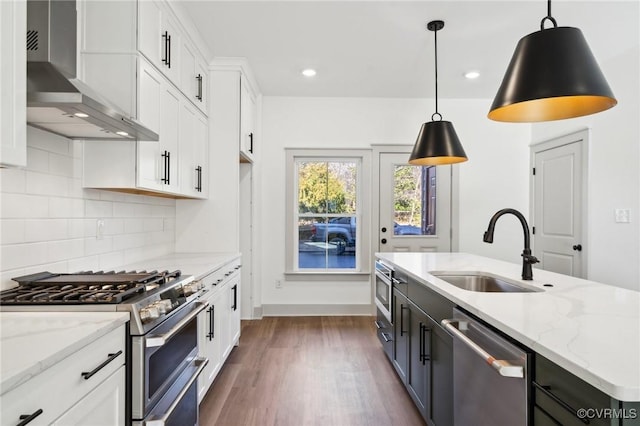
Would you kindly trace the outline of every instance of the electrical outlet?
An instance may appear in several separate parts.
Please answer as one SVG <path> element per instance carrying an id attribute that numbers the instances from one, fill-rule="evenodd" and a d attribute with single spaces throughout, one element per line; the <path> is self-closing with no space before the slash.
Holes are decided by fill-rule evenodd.
<path id="1" fill-rule="evenodd" d="M 104 231 L 105 223 L 104 219 L 97 219 L 96 224 L 96 240 L 100 240 L 104 239 Z"/>
<path id="2" fill-rule="evenodd" d="M 630 221 L 630 210 L 628 209 L 615 209 L 615 222 L 618 223 L 629 223 Z"/>
<path id="3" fill-rule="evenodd" d="M 276 288 L 282 288 L 282 280 L 276 280 L 275 284 Z"/>

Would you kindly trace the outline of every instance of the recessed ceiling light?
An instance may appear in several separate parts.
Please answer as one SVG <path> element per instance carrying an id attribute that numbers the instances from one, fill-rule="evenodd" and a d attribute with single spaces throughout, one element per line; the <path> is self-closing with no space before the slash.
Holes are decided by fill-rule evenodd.
<path id="1" fill-rule="evenodd" d="M 469 71 L 464 74 L 464 77 L 468 79 L 475 79 L 479 77 L 480 75 L 481 74 L 477 71 Z"/>
<path id="2" fill-rule="evenodd" d="M 89 117 L 89 115 L 84 113 L 74 113 L 74 116 L 81 118 L 85 118 Z"/>
<path id="3" fill-rule="evenodd" d="M 122 131 L 118 131 L 115 133 L 121 136 L 124 136 L 125 137 L 130 135 L 126 132 Z"/>
<path id="4" fill-rule="evenodd" d="M 317 74 L 316 70 L 312 69 L 306 69 L 302 71 L 302 74 L 307 77 L 312 77 L 316 75 Z"/>

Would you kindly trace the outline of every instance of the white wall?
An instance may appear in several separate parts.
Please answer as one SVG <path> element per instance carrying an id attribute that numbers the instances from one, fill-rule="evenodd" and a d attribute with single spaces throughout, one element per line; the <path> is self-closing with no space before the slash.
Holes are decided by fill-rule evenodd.
<path id="1" fill-rule="evenodd" d="M 309 98 L 264 97 L 262 105 L 262 138 L 261 179 L 259 183 L 259 211 L 257 227 L 262 242 L 257 251 L 261 259 L 261 270 L 255 274 L 262 287 L 262 302 L 266 310 L 267 305 L 306 304 L 343 304 L 358 305 L 371 303 L 371 289 L 368 276 L 350 282 L 286 280 L 281 289 L 275 288 L 275 280 L 284 280 L 285 190 L 285 148 L 368 148 L 373 144 L 413 144 L 422 123 L 431 116 L 434 101 L 419 99 Z M 453 122 L 470 160 L 460 166 L 460 250 L 519 262 L 522 248 L 522 231 L 518 221 L 505 219 L 499 226 L 494 245 L 482 244 L 482 235 L 492 214 L 503 206 L 515 208 L 528 214 L 528 146 L 530 135 L 530 125 L 502 125 L 491 122 L 486 117 L 489 101 L 467 100 L 442 100 L 439 105 L 444 118 Z"/>
<path id="2" fill-rule="evenodd" d="M 608 111 L 585 117 L 554 122 L 537 124 L 532 127 L 532 141 L 542 141 L 588 127 L 590 132 L 588 187 L 588 239 L 586 244 L 588 248 L 588 279 L 640 291 L 640 168 L 640 82 L 640 58 L 638 46 L 633 50 L 626 52 L 613 60 L 600 65 L 619 104 Z M 615 223 L 614 211 L 617 207 L 631 210 L 631 223 Z"/>
<path id="3" fill-rule="evenodd" d="M 175 220 L 175 200 L 97 190 L 89 190 L 81 188 L 82 154 L 82 142 L 70 140 L 27 126 L 28 149 L 26 169 L 0 169 L 1 202 L 0 229 L 0 287 L 4 289 L 15 285 L 11 277 L 48 270 L 52 272 L 72 272 L 82 270 L 106 270 L 144 259 L 172 252 L 174 248 Z M 105 220 L 104 239 L 96 239 L 96 221 L 100 218 Z"/>

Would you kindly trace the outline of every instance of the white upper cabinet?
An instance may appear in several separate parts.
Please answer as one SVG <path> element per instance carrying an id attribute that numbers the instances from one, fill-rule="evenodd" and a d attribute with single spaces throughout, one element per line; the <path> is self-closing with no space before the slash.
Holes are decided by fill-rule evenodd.
<path id="1" fill-rule="evenodd" d="M 3 56 L 0 71 L 0 166 L 26 166 L 26 49 L 25 45 L 26 23 L 26 1 L 0 1 L 0 48 Z"/>
<path id="2" fill-rule="evenodd" d="M 204 105 L 197 113 L 197 120 L 184 114 L 186 106 L 191 105 L 190 111 L 195 113 L 200 102 L 196 97 L 200 92 L 204 95 L 206 88 L 198 84 L 196 70 L 205 60 L 180 25 L 167 3 L 154 0 L 126 1 L 109 1 L 92 0 L 81 3 L 81 27 L 86 40 L 81 51 L 81 77 L 88 84 L 107 96 L 109 100 L 159 135 L 159 141 L 115 142 L 85 142 L 83 183 L 85 187 L 193 198 L 206 198 L 207 193 L 198 182 L 207 171 L 206 146 L 208 142 L 208 124 Z M 185 58 L 186 68 L 181 66 L 181 58 Z M 118 34 L 113 39 L 108 34 Z"/>
<path id="3" fill-rule="evenodd" d="M 181 50 L 180 71 L 180 85 L 181 89 L 188 99 L 205 114 L 207 114 L 207 103 L 208 99 L 207 92 L 207 68 L 204 60 L 200 59 L 195 52 L 195 47 L 188 39 L 184 38 Z"/>
<path id="4" fill-rule="evenodd" d="M 240 149 L 241 159 L 245 159 L 246 161 L 253 162 L 255 149 L 255 131 L 256 105 L 255 97 L 249 85 L 245 76 L 243 74 L 240 81 L 240 88 L 241 92 L 240 99 Z"/>

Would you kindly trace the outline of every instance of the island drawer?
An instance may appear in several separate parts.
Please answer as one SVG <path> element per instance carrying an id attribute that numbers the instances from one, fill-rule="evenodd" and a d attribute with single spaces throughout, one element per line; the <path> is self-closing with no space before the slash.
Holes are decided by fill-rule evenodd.
<path id="1" fill-rule="evenodd" d="M 532 386 L 536 408 L 534 412 L 534 425 L 537 426 L 561 424 L 566 426 L 581 425 L 587 424 L 597 426 L 601 425 L 612 426 L 611 418 L 606 419 L 604 415 L 598 416 L 595 410 L 610 409 L 612 401 L 610 397 L 589 384 L 537 353 L 535 359 L 535 377 Z"/>
<path id="2" fill-rule="evenodd" d="M 396 268 L 394 271 L 393 276 L 394 280 L 393 281 L 393 287 L 406 296 L 408 295 L 408 283 L 409 279 L 406 273 Z"/>
<path id="3" fill-rule="evenodd" d="M 15 388 L 2 395 L 2 411 L 0 417 L 0 424 L 5 425 L 17 424 L 21 422 L 20 416 L 28 416 L 33 415 L 33 421 L 29 422 L 30 426 L 50 424 L 65 412 L 85 395 L 95 388 L 125 364 L 125 326 L 123 325 L 108 333 Z"/>

